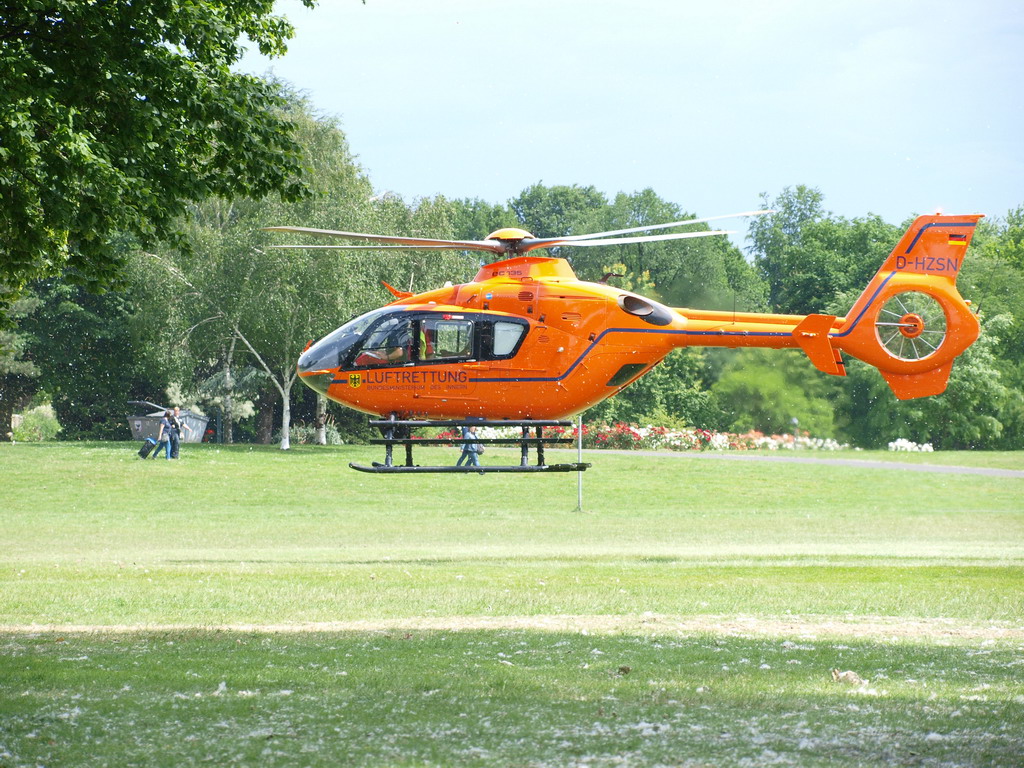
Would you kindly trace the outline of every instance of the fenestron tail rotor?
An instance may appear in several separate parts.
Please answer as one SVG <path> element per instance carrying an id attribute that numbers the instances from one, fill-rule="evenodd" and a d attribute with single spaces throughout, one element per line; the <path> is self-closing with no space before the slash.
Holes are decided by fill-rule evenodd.
<path id="1" fill-rule="evenodd" d="M 905 361 L 918 361 L 931 355 L 939 349 L 947 335 L 947 318 L 942 306 L 933 296 L 919 291 L 908 290 L 891 296 L 881 307 L 875 321 L 876 332 L 879 342 L 892 356 Z"/>

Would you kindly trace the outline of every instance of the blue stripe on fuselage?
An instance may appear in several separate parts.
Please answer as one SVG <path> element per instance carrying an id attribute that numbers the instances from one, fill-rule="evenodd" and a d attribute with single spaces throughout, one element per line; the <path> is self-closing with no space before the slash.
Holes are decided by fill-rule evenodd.
<path id="1" fill-rule="evenodd" d="M 700 336 L 781 337 L 791 336 L 791 332 L 756 332 L 711 330 L 705 331 L 642 329 L 611 328 L 603 331 L 562 374 L 550 377 L 487 377 L 469 378 L 470 382 L 483 383 L 559 382 L 569 376 L 582 362 L 605 336 L 611 333 L 628 333 Z M 830 334 L 835 338 L 845 337 L 855 328 L 880 292 L 897 272 L 892 272 L 880 284 L 848 329 L 839 334 Z"/>

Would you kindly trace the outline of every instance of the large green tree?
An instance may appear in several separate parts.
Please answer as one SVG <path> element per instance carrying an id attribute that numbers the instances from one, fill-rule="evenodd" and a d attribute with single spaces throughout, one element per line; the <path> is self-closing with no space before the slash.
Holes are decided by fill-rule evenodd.
<path id="1" fill-rule="evenodd" d="M 353 285 L 368 286 L 368 271 L 360 262 L 369 257 L 362 252 L 347 260 L 339 251 L 277 250 L 267 247 L 282 238 L 261 231 L 262 227 L 285 224 L 330 228 L 363 226 L 370 217 L 372 187 L 353 160 L 344 136 L 332 120 L 315 118 L 303 100 L 291 93 L 291 119 L 309 164 L 303 180 L 310 192 L 302 201 L 283 202 L 272 196 L 226 200 L 212 197 L 191 209 L 183 226 L 187 248 L 171 244 L 151 254 L 154 301 L 168 294 L 176 298 L 167 314 L 165 349 L 184 349 L 193 366 L 204 359 L 216 359 L 224 386 L 221 403 L 229 420 L 232 416 L 233 384 L 240 368 L 258 368 L 268 391 L 260 399 L 268 404 L 274 398 L 282 409 L 282 448 L 288 448 L 292 389 L 296 380 L 295 363 L 305 343 L 329 331 L 356 309 L 347 303 Z"/>
<path id="2" fill-rule="evenodd" d="M 0 4 L 0 206 L 0 313 L 30 280 L 57 275 L 95 290 L 113 286 L 124 277 L 125 254 L 109 245 L 116 231 L 131 233 L 144 244 L 173 236 L 186 204 L 215 196 L 261 196 L 276 190 L 293 199 L 301 194 L 299 150 L 277 86 L 231 69 L 243 53 L 240 39 L 244 34 L 266 55 L 281 54 L 293 30 L 284 18 L 273 15 L 273 0 L 153 0 L 141 3 L 128 0 L 19 0 Z"/>
<path id="3" fill-rule="evenodd" d="M 478 199 L 464 199 L 452 201 L 453 230 L 455 239 L 471 240 L 482 239 L 491 232 L 501 228 L 516 225 L 517 220 L 516 216 L 507 205 L 490 203 Z"/>
<path id="4" fill-rule="evenodd" d="M 600 230 L 607 198 L 593 186 L 563 185 L 548 187 L 538 183 L 524 190 L 508 203 L 520 226 L 538 237 L 563 236 L 585 234 Z"/>
<path id="5" fill-rule="evenodd" d="M 451 238 L 453 206 L 442 198 L 420 200 L 411 206 L 395 195 L 377 196 L 349 150 L 345 136 L 334 121 L 313 116 L 308 105 L 292 95 L 292 109 L 298 137 L 310 164 L 305 180 L 311 194 L 296 202 L 283 202 L 272 196 L 231 201 L 211 199 L 195 207 L 185 225 L 189 248 L 169 246 L 152 255 L 156 292 L 172 292 L 178 299 L 167 321 L 167 349 L 185 345 L 194 361 L 217 358 L 226 401 L 230 402 L 232 373 L 242 367 L 260 369 L 265 388 L 258 402 L 280 406 L 281 448 L 288 448 L 297 359 L 308 341 L 322 337 L 352 317 L 394 299 L 379 283 L 382 279 L 403 290 L 420 291 L 440 286 L 445 280 L 466 280 L 476 268 L 462 253 L 404 251 L 379 252 L 272 248 L 273 244 L 314 244 L 310 236 L 269 234 L 260 228 L 277 224 Z"/>
<path id="6" fill-rule="evenodd" d="M 998 417 L 1002 427 L 1001 437 L 993 447 L 1013 449 L 1024 447 L 1024 206 L 1011 210 L 1005 219 L 994 218 L 982 220 L 958 280 L 958 288 L 982 315 L 985 333 L 993 331 L 995 343 L 992 348 L 993 364 L 1009 394 L 999 405 Z M 990 323 L 997 318 L 1003 318 L 998 323 Z"/>

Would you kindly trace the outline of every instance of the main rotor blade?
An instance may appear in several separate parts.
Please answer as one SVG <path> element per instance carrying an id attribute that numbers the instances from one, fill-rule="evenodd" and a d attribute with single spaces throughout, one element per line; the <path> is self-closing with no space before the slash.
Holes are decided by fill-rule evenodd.
<path id="1" fill-rule="evenodd" d="M 402 245 L 306 245 L 285 244 L 265 246 L 269 249 L 343 250 L 438 250 L 470 250 L 467 248 L 462 248 L 449 245 L 424 245 L 418 246 Z"/>
<path id="2" fill-rule="evenodd" d="M 774 213 L 774 210 L 761 210 L 678 221 L 661 224 L 637 227 L 590 234 L 567 236 L 560 239 L 572 241 L 591 239 L 617 235 L 626 234 L 664 229 L 691 224 L 702 223 L 725 219 L 751 217 Z"/>
<path id="3" fill-rule="evenodd" d="M 390 236 L 299 227 L 265 227 L 263 231 L 272 231 L 302 234 L 312 234 L 343 238 L 360 239 L 372 242 L 393 244 L 410 248 L 432 246 L 440 249 L 463 250 L 474 250 L 502 254 L 509 250 L 501 243 L 494 241 L 455 241 L 425 238 Z"/>
<path id="4" fill-rule="evenodd" d="M 715 230 L 620 238 L 611 238 L 596 240 L 573 240 L 569 238 L 558 238 L 531 240 L 523 240 L 519 248 L 521 253 L 543 248 L 549 248 L 563 245 L 571 247 L 583 247 L 617 245 L 695 238 L 711 236 L 735 234 L 733 231 Z"/>

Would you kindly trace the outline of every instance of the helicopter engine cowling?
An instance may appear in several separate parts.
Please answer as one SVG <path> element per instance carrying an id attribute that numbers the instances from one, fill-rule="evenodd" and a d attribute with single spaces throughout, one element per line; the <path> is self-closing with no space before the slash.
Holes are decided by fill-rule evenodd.
<path id="1" fill-rule="evenodd" d="M 622 310 L 641 319 L 646 322 L 656 326 L 668 326 L 675 320 L 684 319 L 671 309 L 649 299 L 633 294 L 623 294 L 618 297 L 617 304 Z"/>

